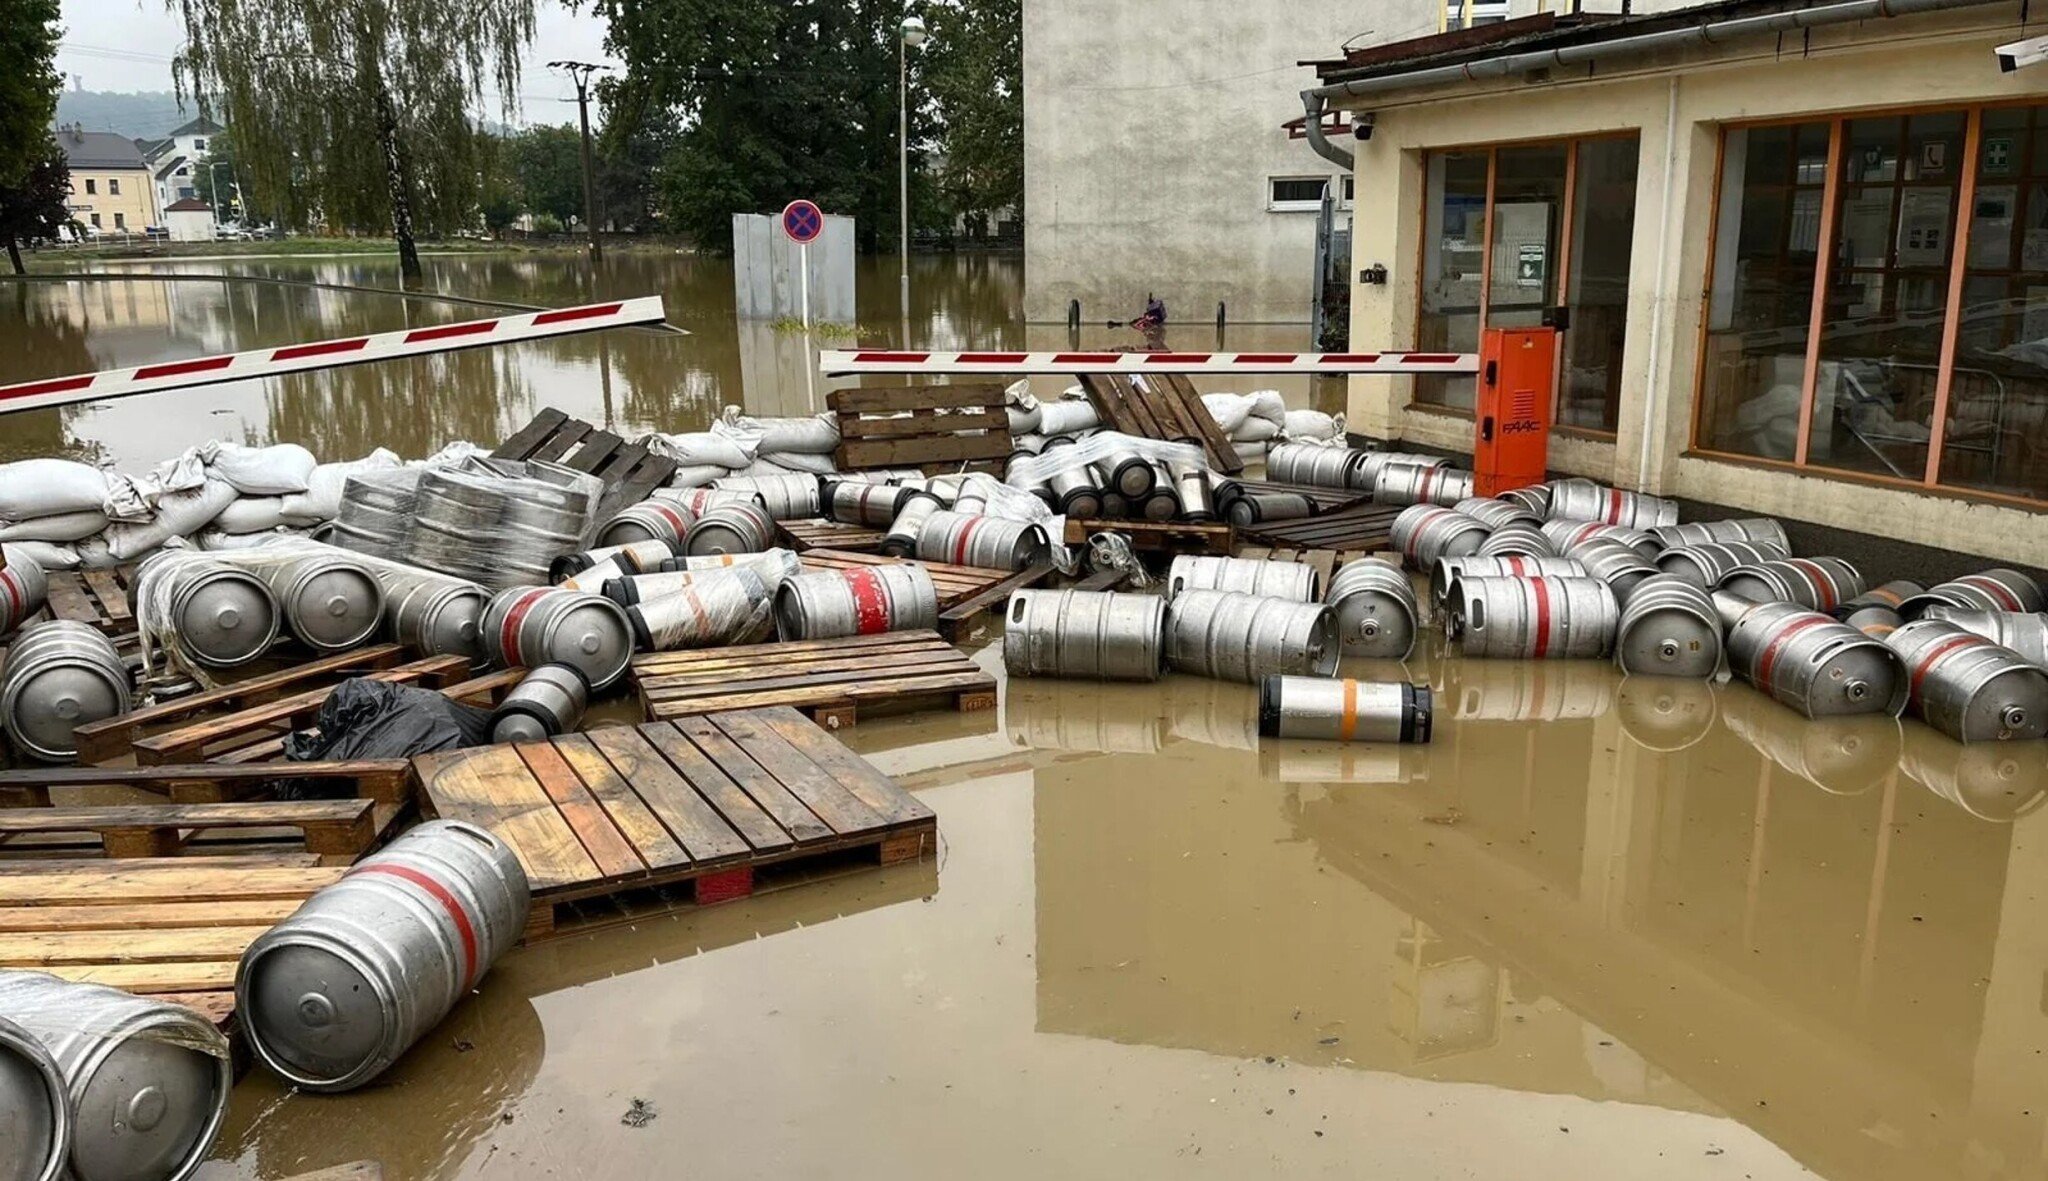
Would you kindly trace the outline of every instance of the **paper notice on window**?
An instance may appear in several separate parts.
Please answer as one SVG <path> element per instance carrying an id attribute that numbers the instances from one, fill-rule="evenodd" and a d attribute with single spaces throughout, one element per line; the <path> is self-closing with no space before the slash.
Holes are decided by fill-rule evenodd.
<path id="1" fill-rule="evenodd" d="M 1947 261 L 1947 247 L 1952 224 L 1951 193 L 1949 189 L 1908 188 L 1901 195 L 1895 265 L 1902 267 L 1940 267 Z"/>

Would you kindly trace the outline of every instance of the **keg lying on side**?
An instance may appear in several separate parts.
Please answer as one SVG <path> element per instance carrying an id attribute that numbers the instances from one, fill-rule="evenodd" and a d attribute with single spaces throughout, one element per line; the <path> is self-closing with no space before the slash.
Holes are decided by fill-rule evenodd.
<path id="1" fill-rule="evenodd" d="M 1164 584 L 1164 596 L 1170 601 L 1185 590 L 1216 590 L 1309 603 L 1322 601 L 1321 575 L 1304 563 L 1186 555 L 1172 559 Z"/>
<path id="2" fill-rule="evenodd" d="M 546 587 L 527 587 L 501 591 L 490 600 L 480 624 L 489 661 L 497 668 L 533 667 L 547 663 L 570 663 L 583 672 L 595 691 L 603 692 L 623 677 L 633 652 L 633 630 L 625 612 L 617 603 L 597 594 Z"/>
<path id="3" fill-rule="evenodd" d="M 917 493 L 907 488 L 843 480 L 828 482 L 823 506 L 830 520 L 875 528 L 887 528 Z"/>
<path id="4" fill-rule="evenodd" d="M 1167 610 L 1167 662 L 1176 671 L 1218 679 L 1257 684 L 1266 676 L 1278 673 L 1327 677 L 1334 674 L 1340 654 L 1335 635 L 1335 616 L 1328 607 L 1219 591 L 1190 590 L 1175 598 Z"/>
<path id="5" fill-rule="evenodd" d="M 1618 666 L 1630 675 L 1665 677 L 1705 678 L 1714 676 L 1724 665 L 1722 625 L 1709 593 L 1674 575 L 1658 574 L 1635 584 L 1623 607 L 1618 621 L 1615 653 Z"/>
<path id="6" fill-rule="evenodd" d="M 1552 483 L 1549 513 L 1550 519 L 1601 522 L 1640 530 L 1678 524 L 1678 507 L 1676 502 L 1641 493 L 1606 487 L 1584 478 L 1569 478 Z"/>
<path id="7" fill-rule="evenodd" d="M 1927 607 L 1922 618 L 1943 621 L 1986 639 L 2016 653 L 2034 666 L 2048 668 L 2048 615 L 1965 610 L 1937 604 Z"/>
<path id="8" fill-rule="evenodd" d="M 756 553 L 771 549 L 777 532 L 775 520 L 766 509 L 751 503 L 729 502 L 708 508 L 690 527 L 684 540 L 683 553 L 689 556 Z"/>
<path id="9" fill-rule="evenodd" d="M 1896 580 L 1864 592 L 1837 605 L 1830 613 L 1848 625 L 1880 639 L 1904 624 L 1905 620 L 1898 610 L 1905 600 L 1924 591 L 1920 584 L 1906 580 Z M 1923 617 L 1938 612 L 1945 612 L 1953 609 L 1934 605 L 1923 612 Z"/>
<path id="10" fill-rule="evenodd" d="M 762 499 L 763 505 L 774 520 L 797 520 L 815 518 L 821 515 L 820 481 L 813 475 L 794 473 L 781 475 L 725 477 L 714 481 L 712 487 L 718 490 L 757 493 Z"/>
<path id="11" fill-rule="evenodd" d="M 1007 608 L 1003 646 L 1004 665 L 1011 676 L 1128 681 L 1155 681 L 1163 674 L 1166 601 L 1157 595 L 1069 590 L 1021 590 L 1014 593 Z"/>
<path id="12" fill-rule="evenodd" d="M 1476 556 L 1497 557 L 1504 556 L 1549 557 L 1559 556 L 1554 546 L 1538 525 L 1526 521 L 1516 520 L 1497 527 L 1483 540 L 1475 552 Z"/>
<path id="13" fill-rule="evenodd" d="M 480 663 L 487 659 L 479 630 L 481 617 L 489 601 L 489 593 L 476 583 L 430 571 L 379 562 L 371 567 L 384 591 L 386 633 L 395 641 L 410 646 L 422 655 L 461 655 Z"/>
<path id="14" fill-rule="evenodd" d="M 747 642 L 764 632 L 774 595 L 760 574 L 751 568 L 737 567 L 695 575 L 689 584 L 676 591 L 641 600 L 624 609 L 636 643 L 642 650 L 659 652 L 722 646 Z"/>
<path id="15" fill-rule="evenodd" d="M 1371 493 L 1376 490 L 1381 475 L 1387 468 L 1395 466 L 1424 467 L 1450 467 L 1452 462 L 1447 458 L 1413 453 L 1391 452 L 1366 452 L 1353 478 L 1351 488 Z"/>
<path id="16" fill-rule="evenodd" d="M 1473 473 L 1444 466 L 1422 466 L 1401 462 L 1389 462 L 1379 469 L 1373 489 L 1373 502 L 1388 505 L 1412 505 L 1431 504 L 1448 507 L 1473 497 L 1474 487 Z"/>
<path id="17" fill-rule="evenodd" d="M 1477 577 L 1584 577 L 1589 574 L 1585 565 L 1577 559 L 1548 556 L 1474 556 L 1438 559 L 1430 568 L 1429 592 L 1432 603 L 1440 605 L 1445 602 L 1451 586 L 1462 574 Z"/>
<path id="18" fill-rule="evenodd" d="M 20 631 L 0 668 L 0 726 L 19 752 L 43 762 L 67 762 L 76 759 L 75 727 L 129 713 L 132 692 L 130 674 L 107 638 L 91 626 L 76 621 L 56 620 L 32 624 Z"/>
<path id="19" fill-rule="evenodd" d="M 254 1054 L 264 1065 L 297 1087 L 328 1094 L 352 1090 L 373 1080 L 436 1026 L 520 938 L 531 900 L 528 878 L 511 848 L 485 829 L 461 822 L 430 821 L 413 828 L 382 851 L 357 863 L 341 880 L 316 892 L 294 914 L 252 942 L 241 957 L 236 986 L 237 1010 Z"/>
<path id="20" fill-rule="evenodd" d="M 1334 614 L 1342 654 L 1375 659 L 1406 660 L 1412 651 L 1419 631 L 1420 611 L 1406 572 L 1391 564 L 1374 558 L 1348 562 L 1333 576 L 1325 599 Z"/>
<path id="21" fill-rule="evenodd" d="M 1356 488 L 1368 454 L 1348 447 L 1299 442 L 1275 443 L 1266 456 L 1266 476 L 1270 481 L 1345 490 Z"/>
<path id="22" fill-rule="evenodd" d="M 1569 556 L 1579 547 L 1593 541 L 1612 541 L 1629 546 L 1646 560 L 1653 561 L 1663 552 L 1663 546 L 1654 536 L 1639 530 L 1597 522 L 1550 519 L 1541 526 L 1560 554 Z"/>
<path id="23" fill-rule="evenodd" d="M 940 510 L 927 518 L 919 534 L 916 553 L 921 560 L 991 569 L 1022 570 L 1049 557 L 1051 543 L 1044 528 L 1037 524 L 986 516 L 966 516 Z"/>
<path id="24" fill-rule="evenodd" d="M 1933 586 L 1902 601 L 1896 608 L 1907 621 L 1921 617 L 1929 607 L 1938 605 L 1968 610 L 2034 613 L 2042 611 L 2044 604 L 2042 588 L 2030 577 L 2016 570 L 1997 568 L 1966 576 Z"/>
<path id="25" fill-rule="evenodd" d="M 257 573 L 277 600 L 290 633 L 306 646 L 323 655 L 348 651 L 368 642 L 379 630 L 385 611 L 385 591 L 370 566 L 343 550 L 334 549 L 330 553 L 311 555 L 280 564 L 264 564 Z"/>
<path id="26" fill-rule="evenodd" d="M 673 553 L 695 521 L 695 516 L 678 504 L 665 500 L 651 498 L 629 506 L 599 526 L 594 535 L 593 544 L 599 547 L 619 546 L 636 542 L 661 542 Z"/>
<path id="27" fill-rule="evenodd" d="M 590 686 L 580 670 L 569 664 L 545 664 L 531 670 L 503 699 L 493 711 L 491 718 L 491 738 L 494 743 L 541 741 L 573 730 L 581 720 L 589 702 Z"/>
<path id="28" fill-rule="evenodd" d="M 727 555 L 672 559 L 659 571 L 607 580 L 600 590 L 606 597 L 626 606 L 674 594 L 707 578 L 715 578 L 725 571 L 740 569 L 751 570 L 761 578 L 771 596 L 786 580 L 803 572 L 801 561 L 793 551 L 777 548 L 757 554 Z"/>
<path id="29" fill-rule="evenodd" d="M 1217 508 L 1213 489 L 1210 484 L 1207 471 L 1199 465 L 1182 461 L 1168 465 L 1178 498 L 1182 518 L 1193 523 L 1207 522 L 1215 519 Z"/>
<path id="30" fill-rule="evenodd" d="M 1608 584 L 1618 602 L 1625 605 L 1636 587 L 1646 580 L 1659 575 L 1658 569 L 1642 558 L 1639 552 L 1619 542 L 1603 538 L 1595 538 L 1574 547 L 1571 559 L 1583 564 L 1586 574 Z"/>
<path id="31" fill-rule="evenodd" d="M 164 551 L 143 562 L 136 575 L 134 598 L 143 604 L 139 613 L 147 629 L 161 637 L 168 632 L 179 651 L 197 663 L 212 668 L 228 668 L 246 664 L 267 652 L 279 635 L 282 613 L 274 595 L 257 576 L 221 561 L 182 551 Z"/>
<path id="32" fill-rule="evenodd" d="M 61 1075 L 72 1104 L 72 1136 L 65 1176 L 71 1181 L 181 1181 L 199 1170 L 221 1129 L 234 1076 L 227 1041 L 205 1016 L 183 1005 L 35 972 L 0 971 L 0 1012 L 40 1043 Z M 0 1159 L 11 1146 L 0 1143 Z"/>
<path id="33" fill-rule="evenodd" d="M 1773 560 L 1737 568 L 1723 577 L 1715 588 L 1758 602 L 1780 601 L 1796 604 L 1809 610 L 1829 612 L 1843 601 L 1863 592 L 1864 584 L 1861 573 L 1844 560 L 1830 557 Z"/>
<path id="34" fill-rule="evenodd" d="M 64 1176 L 73 1143 L 72 1103 L 62 1074 L 46 1047 L 25 1029 L 0 1016 L 0 1176 L 13 1181 L 55 1181 Z"/>
<path id="35" fill-rule="evenodd" d="M 1696 545 L 1733 542 L 1765 545 L 1779 552 L 1777 556 L 1790 556 L 1790 545 L 1782 524 L 1772 518 L 1740 518 L 1656 526 L 1647 530 L 1668 549 L 1678 549 Z"/>
<path id="36" fill-rule="evenodd" d="M 1945 621 L 1922 619 L 1906 623 L 1886 636 L 1883 643 L 1899 656 L 1907 671 L 1910 710 L 1933 728 L 1963 743 L 2037 738 L 2048 735 L 2048 674 L 2012 651 Z"/>
<path id="37" fill-rule="evenodd" d="M 1503 491 L 1497 494 L 1499 499 L 1518 505 L 1543 520 L 1548 519 L 1548 511 L 1551 498 L 1550 486 L 1545 482 Z"/>
<path id="38" fill-rule="evenodd" d="M 41 566 L 30 560 L 18 557 L 0 569 L 0 637 L 9 634 L 42 609 L 47 597 L 47 577 Z"/>
<path id="39" fill-rule="evenodd" d="M 1153 489 L 1144 500 L 1139 510 L 1143 519 L 1155 521 L 1172 521 L 1182 517 L 1183 507 L 1180 492 L 1171 470 L 1162 462 L 1154 462 L 1155 479 Z"/>
<path id="40" fill-rule="evenodd" d="M 1047 489 L 1057 511 L 1066 516 L 1087 519 L 1101 517 L 1104 511 L 1104 498 L 1101 484 L 1102 478 L 1092 465 L 1083 464 L 1078 466 L 1054 472 L 1047 477 Z"/>
<path id="41" fill-rule="evenodd" d="M 550 580 L 557 583 L 609 562 L 615 562 L 625 574 L 650 572 L 661 563 L 677 555 L 676 545 L 662 540 L 641 540 L 627 543 L 616 543 L 591 550 L 557 557 L 550 563 Z"/>
<path id="42" fill-rule="evenodd" d="M 1149 460 L 1127 447 L 1112 452 L 1097 460 L 1094 466 L 1103 474 L 1103 488 L 1120 493 L 1127 501 L 1135 503 L 1149 496 L 1154 486 L 1155 477 Z"/>
<path id="43" fill-rule="evenodd" d="M 908 563 L 811 572 L 786 580 L 776 594 L 773 606 L 778 638 L 785 641 L 830 639 L 895 631 L 936 628 L 938 615 L 937 594 L 929 573 L 923 566 Z"/>
<path id="44" fill-rule="evenodd" d="M 1411 569 L 1421 571 L 1430 569 L 1438 559 L 1473 555 L 1490 531 L 1486 525 L 1451 509 L 1437 506 L 1415 505 L 1403 510 L 1390 525 L 1390 545 L 1403 555 Z"/>
<path id="45" fill-rule="evenodd" d="M 1544 577 L 1528 578 L 1460 576 L 1449 588 L 1443 615 L 1445 638 L 1468 658 L 1521 659 L 1598 659 L 1611 654 L 1618 620 L 1617 602 L 1606 584 L 1589 577 Z"/>
<path id="46" fill-rule="evenodd" d="M 1316 503 L 1305 494 L 1281 490 L 1245 490 L 1240 486 L 1228 501 L 1223 513 L 1232 524 L 1243 527 L 1264 523 L 1304 519 L 1316 515 Z"/>
<path id="47" fill-rule="evenodd" d="M 1259 734 L 1266 738 L 1425 744 L 1430 741 L 1433 725 L 1433 701 L 1430 688 L 1405 682 L 1377 683 L 1319 677 L 1273 675 L 1262 680 L 1259 710 Z"/>
<path id="48" fill-rule="evenodd" d="M 927 493 L 916 492 L 909 498 L 887 529 L 881 547 L 884 554 L 901 558 L 915 555 L 919 538 L 927 521 L 936 513 L 942 511 L 943 507 L 939 499 Z"/>
<path id="49" fill-rule="evenodd" d="M 1883 644 L 1827 616 L 1784 602 L 1744 604 L 1739 598 L 1719 591 L 1713 601 L 1725 624 L 1735 616 L 1725 635 L 1730 663 L 1743 679 L 1775 700 L 1812 718 L 1873 714 L 1897 716 L 1905 709 L 1909 690 L 1907 674 L 1896 654 Z"/>
<path id="50" fill-rule="evenodd" d="M 757 491 L 702 487 L 685 489 L 658 488 L 649 495 L 651 499 L 678 505 L 694 519 L 700 517 L 713 508 L 724 504 L 751 504 L 766 510 L 767 505 L 764 497 Z"/>
<path id="51" fill-rule="evenodd" d="M 1455 510 L 1482 522 L 1496 530 L 1513 523 L 1523 523 L 1540 526 L 1544 518 L 1532 511 L 1524 504 L 1502 498 L 1482 497 L 1472 497 L 1458 502 L 1452 506 Z"/>
<path id="52" fill-rule="evenodd" d="M 1668 550 L 1651 559 L 1661 571 L 1676 575 L 1704 590 L 1712 590 L 1737 569 L 1786 558 L 1786 553 L 1773 546 L 1747 542 L 1713 542 Z"/>

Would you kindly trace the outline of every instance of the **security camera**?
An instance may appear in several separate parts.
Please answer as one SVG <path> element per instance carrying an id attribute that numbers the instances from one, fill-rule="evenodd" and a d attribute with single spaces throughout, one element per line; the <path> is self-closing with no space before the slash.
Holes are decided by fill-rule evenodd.
<path id="1" fill-rule="evenodd" d="M 2021 68 L 2048 62 L 2048 35 L 2019 41 L 1997 47 L 1994 51 L 2002 72 L 2011 73 Z"/>
<path id="2" fill-rule="evenodd" d="M 1368 121 L 1354 123 L 1353 130 L 1354 137 L 1359 141 L 1369 141 L 1372 137 L 1374 129 L 1372 122 Z"/>

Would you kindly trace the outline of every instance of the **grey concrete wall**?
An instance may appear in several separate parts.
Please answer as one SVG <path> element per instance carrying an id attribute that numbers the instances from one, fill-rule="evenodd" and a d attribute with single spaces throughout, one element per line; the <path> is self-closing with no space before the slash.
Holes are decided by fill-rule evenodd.
<path id="1" fill-rule="evenodd" d="M 1369 4 L 1315 0 L 1279 5 L 1230 0 L 1178 0 L 1170 5 L 1123 0 L 1026 0 L 1023 7 L 1026 181 L 1026 318 L 1063 322 L 1069 299 L 1080 299 L 1085 321 L 1137 316 L 1148 290 L 1166 300 L 1172 320 L 1209 322 L 1223 301 L 1233 322 L 1301 322 L 1309 320 L 1315 214 L 1268 211 L 1268 178 L 1328 176 L 1337 172 L 1281 126 L 1302 113 L 1298 92 L 1315 81 L 1301 60 L 1335 58 L 1347 40 L 1376 43 L 1436 31 L 1439 0 L 1377 0 Z"/>

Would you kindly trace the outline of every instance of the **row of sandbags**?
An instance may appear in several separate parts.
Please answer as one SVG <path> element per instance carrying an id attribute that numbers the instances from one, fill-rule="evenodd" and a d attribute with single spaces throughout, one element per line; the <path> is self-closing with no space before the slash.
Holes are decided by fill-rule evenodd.
<path id="1" fill-rule="evenodd" d="M 833 457 L 840 440 L 837 423 L 831 414 L 795 417 L 758 418 L 745 415 L 740 407 L 728 405 L 707 431 L 676 434 L 651 434 L 637 441 L 656 454 L 675 460 L 680 466 L 670 485 L 676 487 L 703 487 L 719 479 L 736 476 L 759 477 L 791 474 L 832 475 L 836 470 Z"/>
<path id="2" fill-rule="evenodd" d="M 1277 390 L 1261 390 L 1248 394 L 1221 392 L 1202 395 L 1203 403 L 1243 460 L 1260 460 L 1272 444 L 1283 441 L 1342 441 L 1345 433 L 1344 417 L 1311 410 L 1289 410 Z M 1080 385 L 1070 387 L 1056 400 L 1039 400 L 1030 393 L 1027 382 L 1018 381 L 1005 392 L 1012 436 L 1025 440 L 1032 436 L 1052 437 L 1085 433 L 1105 427 L 1100 415 Z"/>

